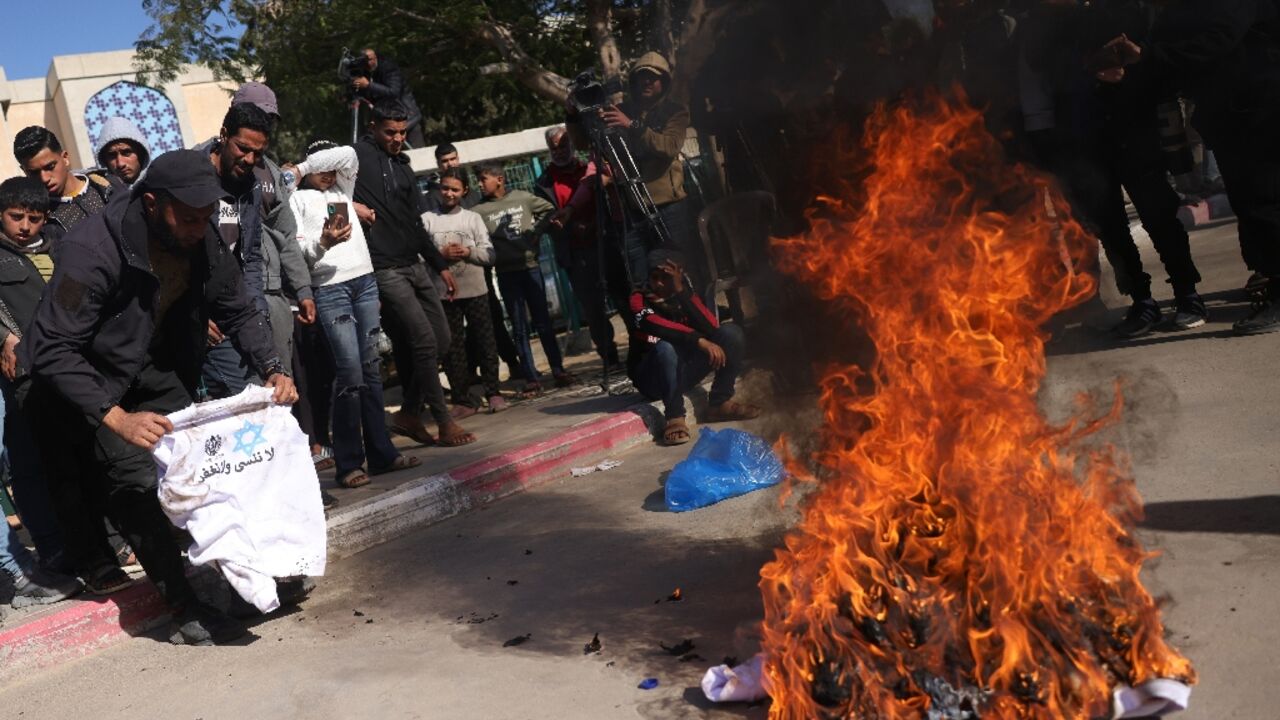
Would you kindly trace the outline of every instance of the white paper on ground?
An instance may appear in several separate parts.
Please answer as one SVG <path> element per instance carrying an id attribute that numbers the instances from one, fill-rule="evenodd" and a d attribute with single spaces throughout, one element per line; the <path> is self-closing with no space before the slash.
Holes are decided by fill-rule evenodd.
<path id="1" fill-rule="evenodd" d="M 579 477 L 587 475 L 597 471 L 606 471 L 620 466 L 624 462 L 611 459 L 603 461 L 597 465 L 571 468 L 571 475 L 574 477 Z"/>
<path id="2" fill-rule="evenodd" d="M 1191 690 L 1189 686 L 1176 680 L 1160 678 L 1148 681 L 1136 687 L 1120 686 L 1115 689 L 1113 695 L 1113 720 L 1122 720 L 1130 718 L 1142 718 L 1162 716 L 1187 709 Z"/>
<path id="3" fill-rule="evenodd" d="M 707 670 L 700 684 L 706 697 L 713 702 L 752 702 L 764 699 L 766 695 L 762 681 L 764 665 L 764 654 L 758 653 L 747 662 L 731 668 L 727 665 L 718 665 Z"/>
<path id="4" fill-rule="evenodd" d="M 158 494 L 163 510 L 176 526 L 189 531 L 194 541 L 187 554 L 194 565 L 214 563 L 238 594 L 264 613 L 280 607 L 274 578 L 324 575 L 326 551 L 326 527 L 318 482 L 308 442 L 287 406 L 273 404 L 271 388 L 251 386 L 235 397 L 195 405 L 168 416 L 175 430 L 164 437 L 154 452 L 159 474 Z"/>

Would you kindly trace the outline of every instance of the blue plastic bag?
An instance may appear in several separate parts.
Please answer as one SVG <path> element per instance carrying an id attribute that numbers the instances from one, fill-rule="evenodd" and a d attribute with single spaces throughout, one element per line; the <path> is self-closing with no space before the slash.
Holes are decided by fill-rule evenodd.
<path id="1" fill-rule="evenodd" d="M 703 427 L 698 440 L 687 458 L 674 467 L 665 484 L 665 502 L 669 511 L 680 512 L 695 509 L 780 483 L 784 473 L 782 464 L 766 441 L 755 435 L 735 429 L 715 430 Z"/>

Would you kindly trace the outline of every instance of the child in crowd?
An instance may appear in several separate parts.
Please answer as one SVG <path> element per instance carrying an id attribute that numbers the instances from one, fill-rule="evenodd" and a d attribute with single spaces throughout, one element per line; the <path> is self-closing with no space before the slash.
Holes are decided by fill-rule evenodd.
<path id="1" fill-rule="evenodd" d="M 543 220 L 549 220 L 556 209 L 550 202 L 521 190 L 507 190 L 505 183 L 505 171 L 500 163 L 484 163 L 477 170 L 484 202 L 473 208 L 483 219 L 495 249 L 498 287 L 513 325 L 513 337 L 520 355 L 526 382 L 523 394 L 531 397 L 541 392 L 540 378 L 532 357 L 529 325 L 524 310 L 526 306 L 540 339 L 557 387 L 566 387 L 576 383 L 577 379 L 565 370 L 549 312 L 543 277 L 539 264 L 540 226 Z"/>
<path id="2" fill-rule="evenodd" d="M 369 474 L 376 475 L 419 465 L 419 459 L 401 455 L 391 442 L 385 419 L 380 364 L 376 343 L 380 321 L 378 290 L 366 239 L 351 198 L 359 166 L 354 148 L 318 139 L 309 144 L 307 158 L 292 169 L 301 180 L 300 189 L 290 196 L 290 205 L 297 222 L 297 239 L 310 268 L 318 316 L 332 353 L 335 374 L 332 419 L 337 484 L 348 489 L 369 484 Z M 367 453 L 369 473 L 364 468 Z"/>
<path id="3" fill-rule="evenodd" d="M 9 453 L 10 479 L 23 523 L 30 532 L 44 565 L 65 564 L 63 537 L 41 474 L 38 454 L 30 428 L 16 403 L 16 385 L 25 374 L 18 364 L 16 350 L 33 317 L 47 281 L 53 272 L 52 244 L 41 236 L 49 205 L 48 189 L 39 180 L 22 177 L 0 182 L 0 371 L 3 393 L 0 409 L 4 430 L 4 443 Z M 15 607 L 56 602 L 78 593 L 82 586 L 76 578 L 40 568 L 29 550 L 21 544 L 11 526 L 0 527 L 0 570 L 11 579 L 15 590 L 11 603 Z M 103 532 L 105 542 L 105 530 L 99 522 L 96 528 Z"/>
<path id="4" fill-rule="evenodd" d="M 628 357 L 628 370 L 637 390 L 650 399 L 663 401 L 666 421 L 663 439 L 667 445 L 684 444 L 690 440 L 683 395 L 701 382 L 709 373 L 714 372 L 705 422 L 718 422 L 751 419 L 759 416 L 760 409 L 733 400 L 736 381 L 741 372 L 745 347 L 741 328 L 734 325 L 721 325 L 699 297 L 691 291 L 685 274 L 683 256 L 676 251 L 659 249 L 648 253 L 647 262 L 650 271 L 647 285 L 632 294 L 630 307 L 637 323 Z"/>
<path id="5" fill-rule="evenodd" d="M 479 352 L 481 378 L 490 412 L 500 412 L 508 407 L 500 392 L 496 343 L 489 307 L 488 290 L 483 269 L 494 264 L 495 252 L 484 222 L 478 214 L 461 206 L 470 188 L 466 172 L 455 166 L 441 173 L 438 182 L 439 206 L 421 215 L 424 225 L 435 245 L 450 264 L 457 291 L 442 304 L 449 321 L 452 340 L 445 362 L 454 408 L 452 412 L 455 420 L 478 413 L 478 402 L 470 396 L 471 374 L 467 354 L 468 334 L 475 335 Z"/>

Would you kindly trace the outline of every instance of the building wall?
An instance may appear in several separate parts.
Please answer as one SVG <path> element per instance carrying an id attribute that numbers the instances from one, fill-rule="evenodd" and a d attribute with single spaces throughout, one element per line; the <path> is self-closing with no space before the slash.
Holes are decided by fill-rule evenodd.
<path id="1" fill-rule="evenodd" d="M 86 106 L 94 95 L 118 81 L 136 82 L 133 50 L 118 51 L 54 57 L 45 77 L 8 80 L 0 67 L 0 106 L 4 110 L 0 125 L 0 177 L 10 177 L 20 172 L 11 150 L 15 133 L 30 125 L 42 125 L 55 133 L 69 153 L 73 167 L 81 168 L 94 166 L 93 145 L 86 123 Z M 236 84 L 216 81 L 209 69 L 191 66 L 174 82 L 158 88 L 171 102 L 181 130 L 184 146 L 188 147 L 216 135 Z"/>
<path id="2" fill-rule="evenodd" d="M 215 82 L 211 76 L 204 82 L 194 82 L 182 85 L 182 92 L 190 119 L 194 141 L 188 146 L 216 136 L 220 129 L 222 120 L 230 105 L 230 99 L 237 87 L 235 83 L 227 82 Z"/>

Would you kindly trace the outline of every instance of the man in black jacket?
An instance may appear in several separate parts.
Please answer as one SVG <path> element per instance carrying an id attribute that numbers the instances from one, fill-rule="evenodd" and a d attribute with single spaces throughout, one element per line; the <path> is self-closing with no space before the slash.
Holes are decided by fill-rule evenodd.
<path id="1" fill-rule="evenodd" d="M 279 403 L 293 403 L 297 393 L 272 345 L 269 326 L 248 295 L 238 263 L 221 242 L 209 221 L 224 193 L 207 155 L 194 151 L 173 151 L 157 158 L 131 194 L 119 194 L 102 213 L 83 222 L 63 239 L 53 276 L 35 314 L 29 334 L 19 346 L 19 358 L 34 379 L 23 405 L 34 424 L 48 480 L 63 512 L 71 561 L 81 568 L 100 566 L 99 549 L 76 544 L 77 528 L 93 521 L 88 506 L 104 506 L 173 611 L 172 643 L 207 644 L 229 640 L 243 633 L 243 626 L 197 600 L 186 578 L 179 550 L 156 496 L 156 469 L 150 451 L 172 427 L 165 415 L 189 405 L 200 376 L 208 320 L 217 322 L 254 364 Z"/>
<path id="2" fill-rule="evenodd" d="M 391 429 L 424 444 L 436 443 L 420 420 L 423 409 L 429 407 L 439 430 L 439 443 L 449 447 L 475 442 L 475 436 L 465 431 L 451 419 L 439 378 L 439 357 L 448 350 L 451 338 L 436 282 L 437 277 L 450 297 L 456 289 L 447 263 L 427 233 L 420 216 L 426 211 L 408 157 L 403 153 L 408 111 L 396 100 L 384 100 L 374 105 L 371 133 L 354 146 L 360 163 L 353 201 L 364 226 L 382 305 L 383 324 L 393 342 L 396 367 L 405 390 L 401 409 L 392 416 Z"/>
<path id="3" fill-rule="evenodd" d="M 352 79 L 352 88 L 357 96 L 373 105 L 385 100 L 397 100 L 407 111 L 406 139 L 412 148 L 420 148 L 426 146 L 425 137 L 421 128 L 422 114 L 410 88 L 397 64 L 391 58 L 380 56 L 373 48 L 366 48 L 361 52 L 367 59 L 368 74 L 356 74 Z"/>
<path id="4" fill-rule="evenodd" d="M 1233 324 L 1236 335 L 1280 332 L 1280 140 L 1276 132 L 1280 118 L 1280 3 L 1275 0 L 1187 0 L 1171 4 L 1157 23 L 1150 41 L 1142 46 L 1122 35 L 1106 45 L 1095 62 L 1100 80 L 1116 83 L 1129 92 L 1165 91 L 1180 88 L 1197 104 L 1193 123 L 1216 154 L 1231 205 L 1238 218 L 1238 232 L 1245 264 L 1267 278 L 1267 288 L 1247 317 Z"/>

